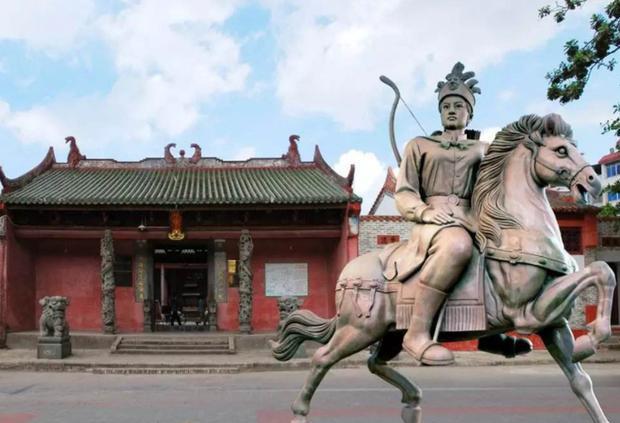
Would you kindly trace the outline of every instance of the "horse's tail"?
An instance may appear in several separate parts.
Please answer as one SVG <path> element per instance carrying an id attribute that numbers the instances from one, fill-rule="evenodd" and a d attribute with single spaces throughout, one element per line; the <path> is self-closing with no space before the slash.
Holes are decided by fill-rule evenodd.
<path id="1" fill-rule="evenodd" d="M 335 332 L 337 320 L 336 317 L 329 319 L 324 319 L 307 310 L 297 310 L 292 313 L 285 319 L 279 332 L 277 340 L 270 342 L 272 354 L 278 361 L 288 361 L 293 357 L 303 342 L 310 340 L 325 344 L 331 339 Z"/>

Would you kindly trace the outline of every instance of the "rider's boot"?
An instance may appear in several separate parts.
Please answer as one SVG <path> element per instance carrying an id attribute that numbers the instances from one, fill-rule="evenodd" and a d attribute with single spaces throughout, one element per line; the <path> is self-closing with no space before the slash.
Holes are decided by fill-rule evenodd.
<path id="1" fill-rule="evenodd" d="M 420 281 L 416 283 L 415 292 L 415 303 L 409 328 L 404 337 L 403 342 L 403 348 L 417 360 L 426 365 L 449 365 L 454 363 L 454 356 L 452 352 L 438 343 L 431 339 L 430 332 L 433 320 L 435 316 L 447 297 L 446 293 L 426 285 Z"/>
<path id="2" fill-rule="evenodd" d="M 526 354 L 532 351 L 533 345 L 530 339 L 514 337 L 503 334 L 496 334 L 480 338 L 478 341 L 478 349 L 485 352 L 502 355 L 507 358 L 513 358 L 518 355 Z"/>

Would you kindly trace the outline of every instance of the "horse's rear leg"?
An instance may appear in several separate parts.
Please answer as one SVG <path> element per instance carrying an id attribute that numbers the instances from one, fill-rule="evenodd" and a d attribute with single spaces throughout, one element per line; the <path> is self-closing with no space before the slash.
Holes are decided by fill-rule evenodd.
<path id="1" fill-rule="evenodd" d="M 318 349 L 313 356 L 311 364 L 311 370 L 301 391 L 291 407 L 294 415 L 293 423 L 300 423 L 307 422 L 311 399 L 323 378 L 330 368 L 339 361 L 364 349 L 376 341 L 379 335 L 368 332 L 372 332 L 348 325 L 337 329 L 332 338 L 328 344 Z"/>
<path id="2" fill-rule="evenodd" d="M 590 356 L 596 352 L 597 345 L 607 339 L 611 334 L 610 320 L 613 294 L 616 284 L 613 272 L 605 262 L 593 262 L 582 270 L 556 279 L 544 290 L 532 306 L 532 317 L 536 318 L 539 326 L 551 325 L 571 308 L 576 297 L 590 286 L 596 286 L 598 293 L 597 317 L 591 326 L 591 332 L 578 338 L 574 347 L 572 361 L 577 362 Z"/>
<path id="3" fill-rule="evenodd" d="M 581 364 L 572 362 L 572 354 L 574 346 L 574 339 L 571 331 L 567 324 L 558 328 L 551 328 L 545 329 L 539 333 L 547 349 L 558 364 L 568 379 L 572 390 L 584 405 L 592 419 L 596 423 L 609 423 L 601 408 L 599 403 L 593 391 L 591 379 L 587 373 L 582 368 Z"/>
<path id="4" fill-rule="evenodd" d="M 394 369 L 388 366 L 386 362 L 394 358 L 401 351 L 404 332 L 388 332 L 380 342 L 378 347 L 368 361 L 368 367 L 371 372 L 401 391 L 402 395 L 401 402 L 405 404 L 402 411 L 402 418 L 405 423 L 421 423 L 421 410 L 419 405 L 422 393 L 420 388 L 410 381 L 403 375 Z"/>

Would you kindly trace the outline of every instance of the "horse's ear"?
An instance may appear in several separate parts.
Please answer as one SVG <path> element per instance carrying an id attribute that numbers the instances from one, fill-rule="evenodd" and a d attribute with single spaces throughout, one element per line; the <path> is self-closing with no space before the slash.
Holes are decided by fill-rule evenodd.
<path id="1" fill-rule="evenodd" d="M 41 306 L 45 306 L 47 304 L 49 297 L 46 296 L 39 300 L 39 303 Z"/>

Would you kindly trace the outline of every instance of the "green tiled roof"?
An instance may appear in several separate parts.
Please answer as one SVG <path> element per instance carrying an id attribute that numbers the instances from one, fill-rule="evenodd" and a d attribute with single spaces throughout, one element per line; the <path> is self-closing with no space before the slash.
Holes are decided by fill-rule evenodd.
<path id="1" fill-rule="evenodd" d="M 317 166 L 311 164 L 302 166 L 230 167 L 210 168 L 200 167 L 144 168 L 127 166 L 110 168 L 74 168 L 56 164 L 19 188 L 5 194 L 0 199 L 6 205 L 43 206 L 124 206 L 220 205 L 233 204 L 241 205 L 292 204 L 333 204 L 362 201 L 359 197 L 351 193 L 331 176 Z"/>

